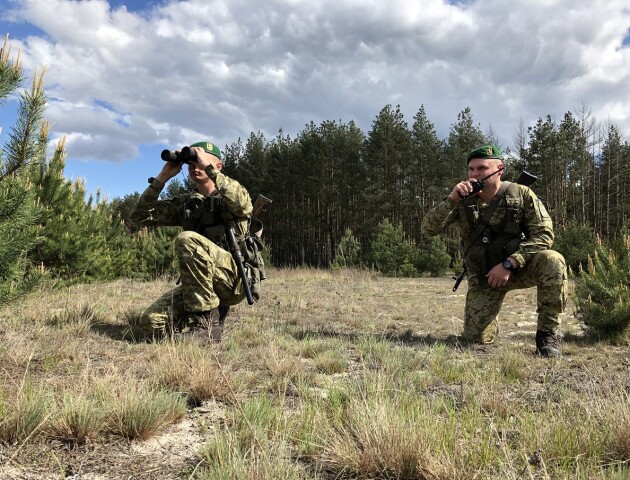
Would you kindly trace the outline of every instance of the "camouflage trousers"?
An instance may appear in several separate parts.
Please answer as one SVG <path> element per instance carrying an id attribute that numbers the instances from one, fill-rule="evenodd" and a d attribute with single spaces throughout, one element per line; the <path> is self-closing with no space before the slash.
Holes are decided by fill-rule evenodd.
<path id="1" fill-rule="evenodd" d="M 524 267 L 512 273 L 506 286 L 494 289 L 482 283 L 477 276 L 469 276 L 468 281 L 469 285 L 466 300 L 463 338 L 469 341 L 480 343 L 492 343 L 498 335 L 498 315 L 507 291 L 537 286 L 537 312 L 538 316 L 537 329 L 545 332 L 556 333 L 560 324 L 560 315 L 565 309 L 567 297 L 568 283 L 566 264 L 563 256 L 559 253 L 552 250 L 544 250 L 536 254 Z"/>
<path id="2" fill-rule="evenodd" d="M 231 254 L 203 236 L 191 231 L 184 231 L 175 239 L 175 251 L 180 267 L 180 284 L 160 297 L 141 314 L 140 325 L 142 329 L 150 333 L 157 331 L 161 333 L 178 330 L 185 327 L 191 313 L 211 310 L 221 305 L 227 306 L 239 304 L 245 296 L 242 281 L 239 276 L 236 264 Z"/>

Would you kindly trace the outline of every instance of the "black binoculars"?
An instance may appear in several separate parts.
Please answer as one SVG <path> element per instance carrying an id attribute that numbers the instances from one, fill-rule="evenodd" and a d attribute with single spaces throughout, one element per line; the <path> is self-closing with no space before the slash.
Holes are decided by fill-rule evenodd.
<path id="1" fill-rule="evenodd" d="M 185 146 L 177 153 L 166 149 L 161 152 L 161 156 L 162 160 L 180 163 L 187 163 L 187 165 L 190 161 L 197 162 L 197 153 L 194 149 L 193 151 L 189 146 Z"/>

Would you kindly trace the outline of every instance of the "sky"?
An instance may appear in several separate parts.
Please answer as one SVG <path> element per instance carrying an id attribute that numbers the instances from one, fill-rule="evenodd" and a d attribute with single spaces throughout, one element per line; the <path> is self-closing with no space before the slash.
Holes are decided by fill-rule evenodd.
<path id="1" fill-rule="evenodd" d="M 616 124 L 626 139 L 630 134 L 630 4 L 625 0 L 449 0 L 146 0 L 0 0 L 0 34 L 8 34 L 13 54 L 19 50 L 28 88 L 35 70 L 46 67 L 45 89 L 48 100 L 45 116 L 51 124 L 51 145 L 66 137 L 66 177 L 83 179 L 89 192 L 97 192 L 110 199 L 145 190 L 147 177 L 157 175 L 161 168 L 160 151 L 166 148 L 174 150 L 198 141 L 211 141 L 222 147 L 261 131 L 269 141 L 281 131 L 293 138 L 310 122 L 353 121 L 367 134 L 380 111 L 387 105 L 399 105 L 409 126 L 422 105 L 440 138 L 446 138 L 459 113 L 469 106 L 475 121 L 485 133 L 491 128 L 504 148 L 512 146 L 520 125 L 529 126 L 548 115 L 559 122 L 566 112 L 579 112 L 586 107 L 597 122 Z M 0 146 L 6 142 L 16 116 L 17 96 L 0 105 Z"/>

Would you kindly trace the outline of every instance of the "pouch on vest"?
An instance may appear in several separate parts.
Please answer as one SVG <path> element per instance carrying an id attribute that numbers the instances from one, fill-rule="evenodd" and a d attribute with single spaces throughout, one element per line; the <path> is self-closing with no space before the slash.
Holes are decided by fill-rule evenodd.
<path id="1" fill-rule="evenodd" d="M 504 232 L 507 235 L 518 235 L 520 232 L 520 222 L 519 213 L 521 209 L 519 207 L 519 203 L 518 199 L 511 198 L 506 195 L 506 214 Z"/>
<path id="2" fill-rule="evenodd" d="M 260 239 L 255 236 L 247 235 L 244 240 L 240 242 L 241 251 L 242 251 L 245 262 L 250 266 L 258 271 L 258 277 L 260 281 L 266 280 L 265 265 L 262 253 L 264 249 L 264 245 Z"/>
<path id="3" fill-rule="evenodd" d="M 202 235 L 219 246 L 224 249 L 229 250 L 225 234 L 225 227 L 222 223 L 218 225 L 210 226 L 204 226 L 203 229 Z"/>

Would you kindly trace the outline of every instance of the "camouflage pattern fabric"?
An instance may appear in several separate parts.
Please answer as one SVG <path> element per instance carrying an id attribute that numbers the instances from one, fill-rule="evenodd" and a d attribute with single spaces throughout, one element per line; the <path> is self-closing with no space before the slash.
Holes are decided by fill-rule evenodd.
<path id="1" fill-rule="evenodd" d="M 476 248 L 471 248 L 465 260 L 468 267 L 468 291 L 466 301 L 463 338 L 474 342 L 491 343 L 498 334 L 498 314 L 506 293 L 511 290 L 536 286 L 538 297 L 538 329 L 552 333 L 556 332 L 560 324 L 560 314 L 564 311 L 567 295 L 567 274 L 565 261 L 561 254 L 550 249 L 554 238 L 552 222 L 544 206 L 531 189 L 522 185 L 518 185 L 516 198 L 502 198 L 490 220 L 489 227 L 495 227 L 504 223 L 508 211 L 516 204 L 518 208 L 517 220 L 525 236 L 512 256 L 518 264 L 518 269 L 512 273 L 506 287 L 493 289 L 483 281 L 483 273 L 495 265 L 478 265 L 479 257 L 471 254 Z M 425 215 L 422 224 L 422 231 L 425 235 L 433 236 L 444 232 L 448 226 L 454 224 L 459 227 L 463 246 L 469 244 L 473 228 L 468 219 L 464 202 L 454 202 L 448 197 Z M 473 198 L 478 218 L 482 217 L 484 210 L 488 205 L 478 198 Z"/>
<path id="2" fill-rule="evenodd" d="M 236 265 L 230 253 L 205 237 L 193 231 L 185 230 L 175 239 L 175 252 L 179 262 L 181 284 L 163 295 L 144 311 L 141 316 L 141 326 L 148 331 L 156 330 L 162 332 L 172 328 L 176 330 L 186 328 L 189 314 L 213 309 L 219 305 L 234 305 L 242 301 L 245 295 Z M 187 194 L 164 200 L 159 200 L 159 196 L 164 186 L 159 180 L 153 179 L 139 199 L 132 213 L 132 218 L 136 223 L 147 226 L 184 226 L 187 221 L 185 210 L 186 203 L 198 193 Z M 206 171 L 217 187 L 216 195 L 221 197 L 221 220 L 233 224 L 237 238 L 244 236 L 247 230 L 252 207 L 248 191 L 237 182 L 209 166 Z"/>
<path id="3" fill-rule="evenodd" d="M 238 274 L 236 265 L 231 254 L 196 232 L 184 231 L 175 239 L 175 250 L 180 266 L 180 285 L 160 297 L 141 314 L 140 325 L 146 332 L 157 330 L 163 333 L 187 329 L 196 326 L 187 324 L 189 313 L 194 312 L 208 311 L 221 305 L 227 306 L 239 304 L 245 297 L 242 281 Z"/>
<path id="4" fill-rule="evenodd" d="M 477 276 L 470 276 L 466 301 L 463 337 L 468 341 L 482 343 L 493 343 L 498 333 L 498 315 L 507 291 L 537 286 L 537 311 L 538 317 L 537 330 L 552 333 L 556 333 L 560 325 L 560 315 L 565 309 L 567 298 L 568 284 L 566 264 L 563 256 L 552 250 L 545 250 L 536 254 L 526 266 L 512 273 L 506 287 L 492 289 L 486 284 L 482 284 Z"/>
<path id="5" fill-rule="evenodd" d="M 511 255 L 522 268 L 537 252 L 551 248 L 554 237 L 552 222 L 543 204 L 529 187 L 518 185 L 518 197 L 515 201 L 520 205 L 519 220 L 526 237 L 520 244 L 517 251 Z M 472 231 L 465 212 L 464 202 L 455 203 L 448 197 L 424 216 L 422 224 L 422 231 L 425 235 L 432 236 L 442 233 L 451 225 L 455 224 L 460 228 L 462 243 L 466 243 Z M 490 225 L 499 225 L 507 215 L 508 203 L 504 197 L 490 219 Z M 476 205 L 479 217 L 483 216 L 483 210 L 489 206 L 480 199 L 476 197 Z M 474 270 L 474 265 L 467 262 L 469 269 Z"/>
<path id="6" fill-rule="evenodd" d="M 182 195 L 164 200 L 157 200 L 165 185 L 156 179 L 152 179 L 149 186 L 140 197 L 132 212 L 132 221 L 144 226 L 183 226 L 186 221 L 185 214 L 185 205 L 195 193 Z M 247 232 L 250 217 L 253 207 L 247 190 L 236 181 L 222 174 L 219 170 L 208 167 L 205 171 L 215 183 L 217 190 L 216 195 L 221 195 L 222 205 L 222 217 L 225 222 L 233 223 L 236 236 L 244 236 Z"/>

